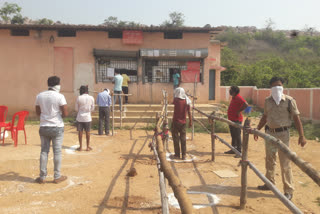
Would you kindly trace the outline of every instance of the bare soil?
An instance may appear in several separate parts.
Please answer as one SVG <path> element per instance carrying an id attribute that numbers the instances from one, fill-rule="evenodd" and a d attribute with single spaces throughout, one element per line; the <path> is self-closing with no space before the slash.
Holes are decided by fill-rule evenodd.
<path id="1" fill-rule="evenodd" d="M 26 125 L 28 145 L 24 145 L 24 138 L 22 133 L 19 134 L 19 146 L 15 148 L 10 137 L 5 140 L 4 146 L 0 146 L 0 213 L 14 214 L 19 213 L 59 213 L 64 214 L 75 213 L 123 213 L 161 213 L 161 202 L 160 198 L 158 173 L 153 154 L 148 147 L 153 135 L 152 131 L 136 130 L 117 130 L 116 136 L 98 136 L 96 131 L 92 131 L 91 140 L 92 151 L 75 152 L 74 149 L 78 143 L 76 128 L 66 125 L 63 146 L 62 175 L 68 175 L 68 180 L 59 184 L 52 183 L 53 176 L 53 160 L 52 149 L 49 156 L 47 184 L 38 184 L 33 181 L 39 174 L 40 139 L 37 125 Z M 214 194 L 220 199 L 216 206 L 194 209 L 194 213 L 291 213 L 270 191 L 261 191 L 255 188 L 263 182 L 249 169 L 248 176 L 248 196 L 247 205 L 244 210 L 239 210 L 240 198 L 240 178 L 241 170 L 238 164 L 240 159 L 222 153 L 229 149 L 220 142 L 216 142 L 216 162 L 211 162 L 211 142 L 209 134 L 195 134 L 195 141 L 187 141 L 187 148 L 189 156 L 195 158 L 192 162 L 172 163 L 172 167 L 188 190 Z M 320 213 L 320 205 L 316 198 L 320 196 L 320 188 L 304 173 L 292 163 L 293 169 L 295 191 L 292 201 L 305 213 Z M 320 169 L 320 143 L 313 141 L 309 141 L 306 147 L 302 148 L 297 145 L 297 137 L 291 137 L 291 149 L 306 161 L 311 163 L 316 169 Z M 249 149 L 249 159 L 264 174 L 265 153 L 263 139 L 256 142 L 250 136 Z M 209 204 L 207 195 L 193 194 L 190 199 L 196 204 Z M 213 172 L 217 170 L 230 170 L 239 176 L 231 178 L 221 178 Z M 280 167 L 277 166 L 276 180 L 278 188 L 282 191 L 282 186 Z M 136 174 L 132 177 L 126 176 L 131 168 L 136 168 Z M 181 213 L 176 207 L 170 206 L 170 213 Z M 229 134 L 218 134 L 229 142 L 230 142 Z M 173 152 L 173 143 L 169 140 L 169 150 Z M 167 192 L 172 193 L 171 187 L 167 186 Z"/>

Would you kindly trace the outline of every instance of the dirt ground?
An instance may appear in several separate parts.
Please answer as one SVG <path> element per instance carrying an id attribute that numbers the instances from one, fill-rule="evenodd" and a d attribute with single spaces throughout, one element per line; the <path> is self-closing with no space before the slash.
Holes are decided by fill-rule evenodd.
<path id="1" fill-rule="evenodd" d="M 19 134 L 19 145 L 15 148 L 10 137 L 6 139 L 5 145 L 0 147 L 0 213 L 14 214 L 19 213 L 59 213 L 64 214 L 75 213 L 122 213 L 161 213 L 161 206 L 158 173 L 153 155 L 148 147 L 153 135 L 152 131 L 136 130 L 117 130 L 115 137 L 100 136 L 96 135 L 97 131 L 92 131 L 91 137 L 93 150 L 89 152 L 75 152 L 78 142 L 76 129 L 71 126 L 66 126 L 63 147 L 62 174 L 68 176 L 68 180 L 59 184 L 52 183 L 53 168 L 52 149 L 49 154 L 47 183 L 41 185 L 33 182 L 39 173 L 39 164 L 40 142 L 37 125 L 26 125 L 28 145 L 24 144 L 23 134 Z M 179 163 L 171 162 L 172 167 L 188 190 L 198 193 L 189 195 L 194 204 L 202 205 L 195 208 L 194 213 L 291 213 L 270 191 L 260 191 L 255 188 L 262 183 L 252 171 L 248 171 L 248 198 L 245 210 L 239 210 L 240 198 L 240 178 L 241 170 L 238 164 L 240 159 L 222 153 L 229 149 L 218 141 L 216 145 L 216 161 L 211 163 L 211 142 L 208 134 L 196 134 L 194 141 L 187 141 L 188 158 L 192 157 L 194 161 Z M 293 169 L 295 191 L 292 201 L 305 213 L 320 213 L 320 204 L 316 201 L 320 194 L 320 188 L 305 174 L 292 163 Z M 299 156 L 313 165 L 316 169 L 320 169 L 320 143 L 313 141 L 309 141 L 306 147 L 302 148 L 297 145 L 297 137 L 292 137 L 291 147 Z M 257 143 L 250 136 L 249 149 L 249 159 L 264 174 L 264 142 L 260 139 Z M 230 170 L 239 176 L 230 178 L 221 178 L 213 172 L 217 170 Z M 282 191 L 282 184 L 279 164 L 277 166 L 276 180 L 278 188 Z M 127 177 L 126 172 L 134 167 L 138 173 L 135 177 Z M 170 213 L 181 213 L 173 204 L 170 208 Z M 210 196 L 216 204 L 215 206 L 207 206 Z M 230 142 L 229 134 L 219 134 L 223 138 Z M 169 140 L 169 150 L 173 152 L 173 143 Z M 172 193 L 171 187 L 167 186 L 168 194 Z"/>

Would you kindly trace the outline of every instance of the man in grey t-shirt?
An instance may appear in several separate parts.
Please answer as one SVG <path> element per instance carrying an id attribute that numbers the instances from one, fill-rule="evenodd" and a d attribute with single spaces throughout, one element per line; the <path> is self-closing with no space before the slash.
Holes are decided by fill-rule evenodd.
<path id="1" fill-rule="evenodd" d="M 54 183 L 59 183 L 67 179 L 67 176 L 63 176 L 60 174 L 61 162 L 62 145 L 64 132 L 64 124 L 62 118 L 67 116 L 67 104 L 64 95 L 60 94 L 60 78 L 56 76 L 48 77 L 48 90 L 38 94 L 36 100 L 36 112 L 39 117 L 40 115 L 40 128 L 39 133 L 41 141 L 40 166 L 40 176 L 35 181 L 40 184 L 44 184 L 47 174 L 47 168 L 48 154 L 50 149 L 50 145 L 51 141 L 54 155 Z"/>

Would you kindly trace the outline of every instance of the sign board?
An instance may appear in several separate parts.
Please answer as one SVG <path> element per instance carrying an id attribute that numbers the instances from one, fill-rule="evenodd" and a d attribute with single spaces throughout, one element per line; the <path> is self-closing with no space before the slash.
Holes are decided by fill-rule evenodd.
<path id="1" fill-rule="evenodd" d="M 116 69 L 112 68 L 107 68 L 107 77 L 114 77 L 114 70 Z"/>
<path id="2" fill-rule="evenodd" d="M 200 71 L 200 61 L 191 61 L 187 62 L 187 70 L 192 71 Z"/>
<path id="3" fill-rule="evenodd" d="M 181 82 L 188 83 L 194 83 L 195 81 L 195 76 L 197 76 L 197 82 L 200 82 L 200 71 L 194 71 L 186 70 L 182 70 L 181 73 Z"/>
<path id="4" fill-rule="evenodd" d="M 123 40 L 122 38 L 123 44 L 142 44 L 143 42 L 143 32 L 141 31 L 130 31 L 126 30 L 124 31 L 123 32 Z"/>

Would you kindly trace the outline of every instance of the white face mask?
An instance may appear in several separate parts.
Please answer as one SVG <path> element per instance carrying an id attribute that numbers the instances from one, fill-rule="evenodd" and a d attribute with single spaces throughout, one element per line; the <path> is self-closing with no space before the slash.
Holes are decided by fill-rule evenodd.
<path id="1" fill-rule="evenodd" d="M 281 86 L 275 86 L 271 88 L 271 94 L 273 98 L 277 105 L 279 105 L 283 94 L 283 87 Z"/>
<path id="2" fill-rule="evenodd" d="M 50 88 L 59 93 L 60 92 L 61 86 L 59 85 L 55 85 L 57 86 L 50 87 Z"/>

